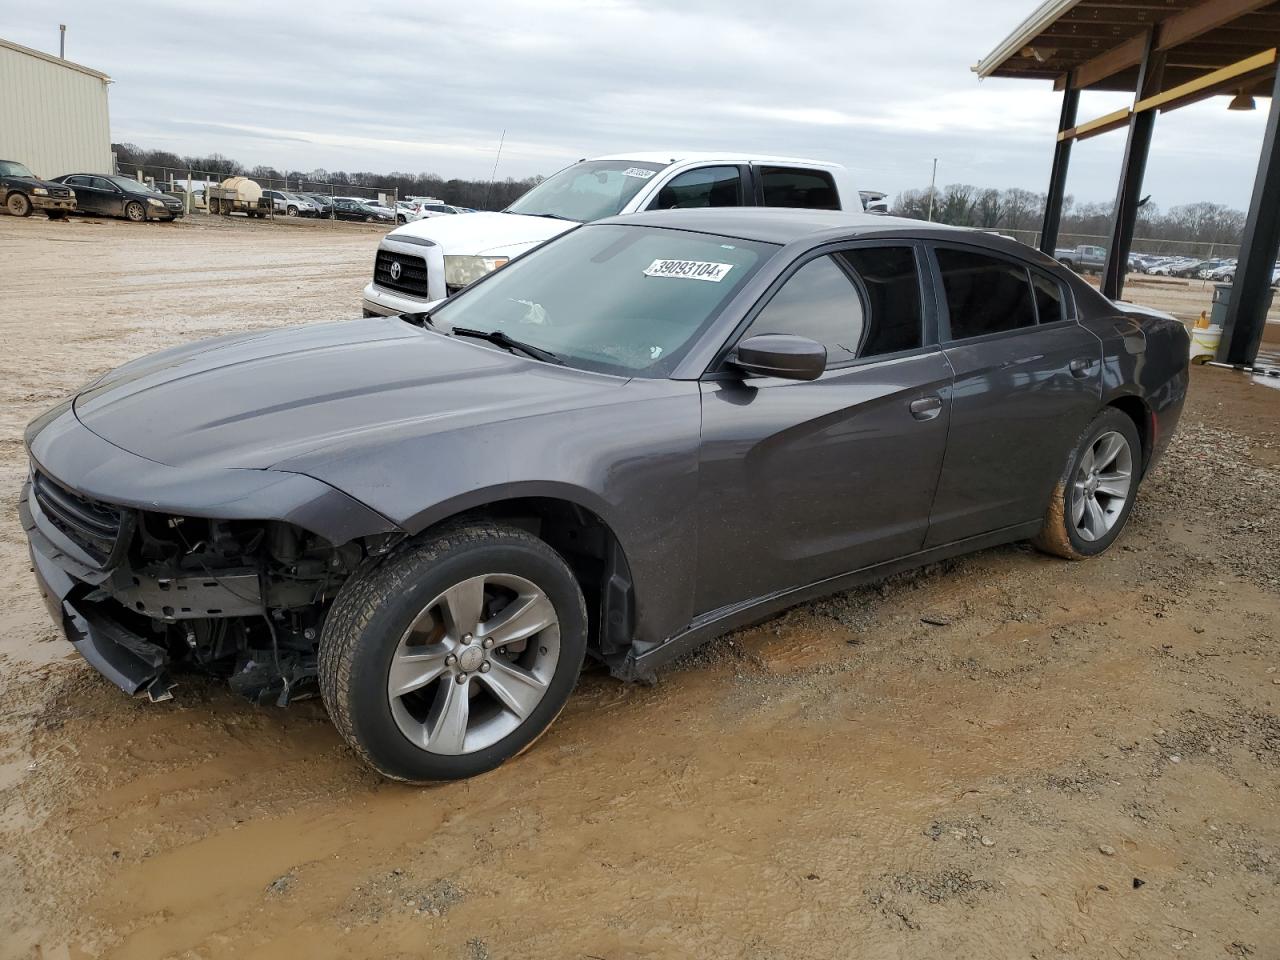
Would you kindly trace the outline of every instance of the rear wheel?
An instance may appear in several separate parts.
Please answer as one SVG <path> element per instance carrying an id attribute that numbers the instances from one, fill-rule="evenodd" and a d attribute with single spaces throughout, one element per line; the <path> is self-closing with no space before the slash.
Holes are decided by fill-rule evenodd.
<path id="1" fill-rule="evenodd" d="M 337 729 L 351 747 L 384 776 L 405 781 L 425 782 L 465 778 L 490 770 L 529 747 L 559 714 L 575 685 L 586 652 L 587 624 L 583 595 L 565 561 L 543 541 L 519 529 L 487 522 L 457 527 L 409 548 L 343 586 L 326 621 L 320 643 L 319 675 L 323 699 Z"/>
<path id="2" fill-rule="evenodd" d="M 17 217 L 26 217 L 31 214 L 32 208 L 30 201 L 26 195 L 15 192 L 10 194 L 6 200 L 5 205 L 6 209 L 10 215 Z"/>
<path id="3" fill-rule="evenodd" d="M 126 218 L 132 222 L 143 222 L 146 218 L 146 212 L 144 207 L 139 201 L 130 201 L 125 205 L 124 212 Z"/>
<path id="4" fill-rule="evenodd" d="M 1098 415 L 1083 432 L 1070 457 L 1066 471 L 1055 489 L 1040 534 L 1032 541 L 1040 550 L 1069 559 L 1081 559 L 1101 554 L 1117 539 L 1129 516 L 1140 481 L 1142 454 L 1141 443 L 1133 422 L 1124 412 L 1108 407 Z"/>

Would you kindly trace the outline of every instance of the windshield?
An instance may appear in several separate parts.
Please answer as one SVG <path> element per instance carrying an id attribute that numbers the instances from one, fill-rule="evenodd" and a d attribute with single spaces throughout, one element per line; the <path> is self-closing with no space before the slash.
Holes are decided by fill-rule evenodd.
<path id="1" fill-rule="evenodd" d="M 0 161 L 0 175 L 6 176 L 21 177 L 36 179 L 34 174 L 22 164 L 14 161 Z"/>
<path id="2" fill-rule="evenodd" d="M 618 214 L 651 178 L 668 164 L 622 160 L 599 160 L 580 162 L 557 173 L 533 188 L 510 205 L 504 212 L 536 216 L 547 216 L 581 222 L 589 222 Z"/>
<path id="3" fill-rule="evenodd" d="M 146 184 L 130 178 L 122 176 L 113 176 L 106 178 L 127 192 L 144 193 L 160 193 Z"/>
<path id="4" fill-rule="evenodd" d="M 503 334 L 556 354 L 570 366 L 627 376 L 666 377 L 728 301 L 776 250 L 776 245 L 661 228 L 607 224 L 576 229 L 503 268 L 433 311 L 430 319 L 442 329 L 463 328 Z"/>

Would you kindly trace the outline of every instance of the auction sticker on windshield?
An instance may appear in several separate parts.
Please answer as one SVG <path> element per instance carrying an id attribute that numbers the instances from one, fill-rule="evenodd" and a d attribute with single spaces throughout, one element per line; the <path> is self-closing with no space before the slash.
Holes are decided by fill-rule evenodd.
<path id="1" fill-rule="evenodd" d="M 622 172 L 624 176 L 632 177 L 644 180 L 650 179 L 655 175 L 656 171 L 635 167 L 630 167 Z"/>
<path id="2" fill-rule="evenodd" d="M 731 264 L 685 260 L 675 260 L 659 259 L 653 261 L 645 271 L 644 275 L 654 277 L 671 277 L 719 282 L 733 269 Z"/>

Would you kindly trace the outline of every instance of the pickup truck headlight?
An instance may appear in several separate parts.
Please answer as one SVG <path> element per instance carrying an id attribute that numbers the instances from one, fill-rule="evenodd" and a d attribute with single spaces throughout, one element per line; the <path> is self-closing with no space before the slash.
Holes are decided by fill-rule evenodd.
<path id="1" fill-rule="evenodd" d="M 463 287 L 485 275 L 498 269 L 506 264 L 510 258 L 503 257 L 451 256 L 446 255 L 444 259 L 445 267 L 444 273 L 446 287 Z"/>
<path id="2" fill-rule="evenodd" d="M 31 192 L 36 195 L 44 196 L 49 194 L 47 188 L 39 187 L 34 187 Z"/>

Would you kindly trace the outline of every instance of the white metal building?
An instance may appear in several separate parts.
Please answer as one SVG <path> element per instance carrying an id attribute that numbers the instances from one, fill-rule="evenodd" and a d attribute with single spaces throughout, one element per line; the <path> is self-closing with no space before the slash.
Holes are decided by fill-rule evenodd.
<path id="1" fill-rule="evenodd" d="M 74 172 L 113 173 L 108 104 L 108 85 L 112 80 L 104 73 L 0 38 L 0 158 L 24 163 L 38 176 L 46 178 Z"/>

